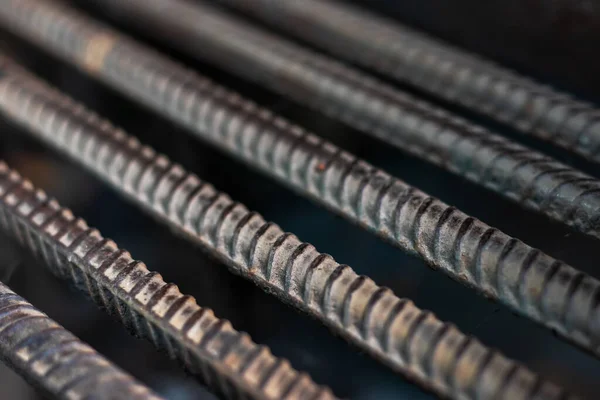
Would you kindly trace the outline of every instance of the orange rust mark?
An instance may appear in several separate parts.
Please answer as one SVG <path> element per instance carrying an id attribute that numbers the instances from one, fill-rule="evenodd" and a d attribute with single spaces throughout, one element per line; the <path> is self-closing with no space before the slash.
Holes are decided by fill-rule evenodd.
<path id="1" fill-rule="evenodd" d="M 325 170 L 326 166 L 326 164 L 324 163 L 319 163 L 316 167 L 316 168 L 318 171 L 323 172 Z"/>
<path id="2" fill-rule="evenodd" d="M 99 33 L 90 40 L 85 50 L 83 62 L 85 68 L 92 73 L 96 73 L 102 69 L 106 56 L 113 48 L 117 40 L 113 35 L 105 33 Z"/>

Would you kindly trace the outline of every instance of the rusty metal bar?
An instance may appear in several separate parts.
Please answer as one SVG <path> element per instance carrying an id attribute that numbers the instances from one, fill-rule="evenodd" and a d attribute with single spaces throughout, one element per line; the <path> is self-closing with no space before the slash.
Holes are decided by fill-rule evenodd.
<path id="1" fill-rule="evenodd" d="M 386 75 L 452 102 L 462 105 L 498 120 L 524 133 L 532 135 L 573 152 L 591 161 L 600 162 L 600 111 L 595 105 L 577 100 L 566 94 L 510 70 L 481 57 L 445 43 L 401 24 L 373 14 L 365 9 L 338 0 L 283 1 L 277 0 L 214 0 L 243 11 L 338 56 Z"/>
<path id="2" fill-rule="evenodd" d="M 59 399 L 74 399 L 91 398 L 99 400 L 162 400 L 159 396 L 106 359 L 87 344 L 83 342 L 13 291 L 0 282 L 0 358 L 29 382 L 50 398 Z"/>
<path id="3" fill-rule="evenodd" d="M 228 265 L 232 271 L 243 276 L 283 301 L 314 317 L 364 351 L 427 388 L 445 396 L 460 399 L 487 399 L 520 397 L 524 399 L 562 399 L 565 394 L 554 386 L 542 381 L 527 370 L 463 334 L 451 325 L 440 322 L 432 313 L 418 309 L 411 301 L 396 297 L 391 290 L 377 286 L 371 279 L 357 275 L 348 265 L 340 265 L 330 257 L 264 219 L 164 157 L 57 92 L 17 70 L 13 74 L 9 66 L 0 80 L 0 102 L 5 115 L 26 127 L 38 137 L 83 165 L 156 218 L 168 224 L 178 233 L 209 250 Z"/>
<path id="4" fill-rule="evenodd" d="M 415 98 L 360 72 L 222 12 L 201 1 L 169 0 L 95 0 L 109 9 L 111 5 L 129 24 L 142 25 L 144 31 L 195 57 L 215 64 L 226 70 L 258 83 L 280 94 L 331 116 L 460 176 L 500 194 L 526 208 L 536 211 L 594 237 L 600 237 L 600 181 L 571 167 Z M 297 1 L 278 1 L 278 8 L 304 8 L 309 2 Z M 313 29 L 307 25 L 300 28 L 308 35 Z M 288 27 L 297 26 L 291 18 L 285 22 Z"/>
<path id="5" fill-rule="evenodd" d="M 317 386 L 309 377 L 294 370 L 286 360 L 275 358 L 266 347 L 256 345 L 247 334 L 238 332 L 225 320 L 218 319 L 211 310 L 199 307 L 193 297 L 181 294 L 175 284 L 165 283 L 160 275 L 147 269 L 144 263 L 134 260 L 128 252 L 119 248 L 113 241 L 102 237 L 97 230 L 89 228 L 83 219 L 76 218 L 70 212 L 0 161 L 0 227 L 43 260 L 57 276 L 72 281 L 96 302 L 122 321 L 125 326 L 135 334 L 146 338 L 171 357 L 180 360 L 186 368 L 214 391 L 226 398 L 237 399 L 242 398 L 266 400 L 293 399 L 335 399 L 329 389 Z M 157 158 L 158 164 L 165 161 Z"/>
<path id="6" fill-rule="evenodd" d="M 274 116 L 270 112 L 211 82 L 70 9 L 40 0 L 22 0 L 14 10 L 15 18 L 24 18 L 17 29 L 126 94 L 190 129 L 200 137 L 230 152 L 302 193 L 388 240 L 403 249 L 424 258 L 427 262 L 465 284 L 558 332 L 563 336 L 599 356 L 600 306 L 597 300 L 600 282 L 416 189 L 313 135 Z M 225 206 L 213 198 L 215 211 L 224 213 L 217 219 L 205 215 L 207 225 L 189 225 L 188 217 L 172 210 L 151 206 L 153 199 L 133 198 L 166 221 L 192 233 L 191 239 L 213 250 L 236 270 L 246 272 L 247 265 L 232 251 L 219 247 L 232 240 L 237 243 L 235 231 L 227 231 L 221 224 L 230 219 L 235 208 L 228 199 Z M 54 138 L 55 121 L 33 119 L 27 101 L 20 97 L 22 82 L 13 86 L 5 79 L 0 102 L 5 113 L 15 118 L 48 140 Z M 102 162 L 98 163 L 81 148 L 74 147 L 67 153 L 91 167 L 102 176 L 108 177 L 123 190 L 131 192 Z M 275 292 L 281 291 L 297 302 L 295 290 L 276 280 L 270 281 L 270 272 L 265 277 L 249 276 L 260 281 L 266 277 Z M 227 235 L 225 239 L 214 236 L 202 237 L 207 229 Z M 286 243 L 281 232 L 267 237 L 283 239 L 274 249 Z M 152 187 L 161 183 L 160 177 L 151 177 Z M 263 260 L 270 271 L 272 261 Z M 182 189 L 169 183 L 171 190 Z"/>

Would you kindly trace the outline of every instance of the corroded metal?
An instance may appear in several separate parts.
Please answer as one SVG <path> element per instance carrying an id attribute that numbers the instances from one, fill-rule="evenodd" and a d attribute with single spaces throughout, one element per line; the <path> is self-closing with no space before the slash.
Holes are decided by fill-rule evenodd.
<path id="1" fill-rule="evenodd" d="M 286 360 L 276 359 L 266 347 L 257 345 L 244 333 L 237 332 L 228 321 L 217 318 L 211 310 L 199 307 L 193 297 L 181 294 L 176 285 L 164 282 L 160 275 L 147 269 L 144 263 L 134 260 L 128 252 L 119 248 L 113 241 L 102 237 L 97 230 L 89 228 L 83 219 L 76 218 L 70 212 L 0 161 L 0 226 L 13 237 L 45 261 L 54 274 L 73 282 L 113 315 L 120 319 L 127 328 L 137 335 L 147 338 L 157 347 L 167 352 L 170 357 L 179 359 L 188 369 L 213 390 L 228 399 L 335 399 L 329 389 L 317 386 L 309 377 L 294 370 Z"/>
<path id="2" fill-rule="evenodd" d="M 162 400 L 158 395 L 110 362 L 87 344 L 83 342 L 2 283 L 0 283 L 0 358 L 50 398 L 61 399 L 76 399 L 91 398 L 99 400 Z"/>
<path id="3" fill-rule="evenodd" d="M 285 302 L 314 317 L 360 348 L 429 389 L 457 399 L 488 399 L 521 397 L 525 399 L 562 399 L 563 393 L 553 385 L 542 382 L 527 370 L 461 333 L 453 326 L 441 322 L 429 312 L 420 310 L 410 301 L 396 297 L 391 290 L 377 286 L 371 279 L 357 275 L 348 265 L 340 265 L 330 257 L 264 219 L 169 160 L 58 93 L 31 80 L 20 70 L 10 77 L 0 80 L 0 102 L 6 114 L 85 166 L 160 220 L 167 222 L 177 232 L 210 250 L 236 273 L 250 280 Z"/>
<path id="4" fill-rule="evenodd" d="M 25 7 L 24 16 L 34 12 L 34 22 L 48 18 L 38 36 L 36 27 L 21 30 L 87 70 L 91 54 L 102 54 L 102 63 L 94 62 L 93 73 L 116 88 L 189 128 L 199 136 L 225 149 L 333 210 L 380 235 L 401 248 L 419 256 L 459 281 L 543 324 L 597 355 L 600 336 L 600 305 L 597 300 L 600 282 L 410 186 L 310 133 L 298 128 L 228 91 L 71 10 L 40 1 L 24 0 L 18 4 L 37 4 L 32 10 Z M 210 189 L 206 195 L 198 182 L 190 188 L 183 172 L 167 163 L 153 164 L 154 151 L 147 155 L 113 143 L 105 153 L 98 151 L 113 142 L 95 133 L 102 129 L 117 138 L 124 134 L 90 116 L 58 94 L 44 96 L 15 75 L 2 80 L 0 103 L 4 112 L 103 177 L 159 218 L 184 231 L 190 239 L 212 250 L 231 267 L 286 298 L 323 318 L 326 322 L 345 330 L 343 306 L 335 316 L 314 305 L 312 297 L 303 298 L 289 281 L 294 260 L 306 251 L 286 253 L 293 260 L 273 270 L 272 263 L 280 260 L 279 247 L 294 249 L 299 244 L 278 229 L 268 227 L 263 219 L 238 209 L 230 199 L 224 200 Z M 264 240 L 274 248 L 263 261 L 266 275 L 248 273 L 256 261 L 241 256 L 247 244 L 239 243 L 239 235 L 249 225 L 253 227 L 252 248 Z M 149 167 L 141 188 L 132 189 L 127 176 L 120 176 L 125 160 L 141 168 Z M 188 201 L 207 201 L 210 213 L 190 214 Z M 79 139 L 84 131 L 95 137 L 85 148 Z M 145 192 L 161 188 L 158 201 Z M 284 275 L 284 280 L 270 276 L 272 270 Z M 83 41 L 76 47 L 69 45 L 71 38 Z M 112 49 L 96 44 L 113 42 Z M 99 159 L 91 157 L 97 153 L 106 155 Z M 107 156 L 122 153 L 124 158 Z M 369 335 L 357 336 L 365 342 Z M 201 199 L 188 199 L 189 194 Z M 202 193 L 188 193 L 193 189 Z"/>
<path id="5" fill-rule="evenodd" d="M 95 0 L 107 7 L 111 5 L 123 15 L 128 23 L 143 25 L 144 31 L 197 58 L 217 64 L 224 69 L 265 86 L 278 93 L 331 116 L 460 176 L 496 192 L 519 204 L 595 237 L 600 237 L 600 180 L 592 177 L 555 160 L 406 94 L 367 75 L 217 10 L 200 1 L 164 0 Z M 305 1 L 277 1 L 274 10 L 310 8 Z M 281 18 L 287 27 L 296 27 L 307 35 L 313 35 L 312 25 L 300 25 L 292 19 Z M 330 36 L 325 34 L 318 36 L 324 41 L 330 40 Z M 346 48 L 338 43 L 336 49 Z M 265 10 L 258 6 L 253 11 Z M 433 78 L 426 81 L 437 84 Z"/>
<path id="6" fill-rule="evenodd" d="M 388 19 L 371 14 L 366 10 L 341 1 L 329 0 L 285 1 L 275 0 L 215 0 L 237 8 L 345 59 L 367 67 L 445 99 L 462 105 L 494 118 L 519 130 L 555 144 L 596 162 L 600 162 L 600 111 L 595 105 L 577 100 L 566 94 L 528 78 L 474 54 L 447 44 Z"/>

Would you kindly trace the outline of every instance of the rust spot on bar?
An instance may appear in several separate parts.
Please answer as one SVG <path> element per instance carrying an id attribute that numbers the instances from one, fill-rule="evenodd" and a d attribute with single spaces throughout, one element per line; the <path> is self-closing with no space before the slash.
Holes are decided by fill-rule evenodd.
<path id="1" fill-rule="evenodd" d="M 83 61 L 85 69 L 94 74 L 97 74 L 102 68 L 107 54 L 114 48 L 117 38 L 108 33 L 100 33 L 91 38 L 85 50 Z"/>

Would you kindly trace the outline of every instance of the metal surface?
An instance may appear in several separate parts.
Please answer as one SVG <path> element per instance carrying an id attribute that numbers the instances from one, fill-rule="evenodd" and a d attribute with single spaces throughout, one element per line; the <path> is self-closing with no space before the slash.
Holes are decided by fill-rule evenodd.
<path id="1" fill-rule="evenodd" d="M 511 71 L 483 58 L 447 44 L 394 22 L 370 13 L 366 10 L 335 0 L 280 1 L 276 0 L 215 0 L 237 8 L 343 58 L 367 67 L 450 101 L 455 102 L 489 116 L 512 127 L 574 152 L 590 160 L 600 163 L 600 128 L 599 109 L 591 104 L 579 101 L 566 94 Z"/>
<path id="2" fill-rule="evenodd" d="M 527 208 L 534 210 L 592 236 L 600 238 L 600 181 L 552 158 L 516 143 L 406 94 L 369 76 L 219 11 L 200 1 L 140 0 L 94 0 L 107 8 L 111 6 L 130 24 L 142 25 L 144 31 L 197 58 L 213 63 L 226 70 L 258 83 L 280 94 L 331 116 L 460 176 L 494 191 Z M 296 26 L 304 32 L 314 32 L 311 25 L 282 18 L 289 27 Z M 296 1 L 278 1 L 279 7 L 302 8 L 308 4 Z M 479 84 L 476 79 L 468 79 L 469 83 Z M 437 83 L 435 79 L 425 78 L 428 82 Z M 322 40 L 328 40 L 329 36 L 323 33 Z M 536 112 L 537 102 L 530 107 Z M 360 50 L 368 58 L 370 53 Z M 554 118 L 554 111 L 547 115 Z M 337 48 L 345 48 L 339 42 Z"/>
<path id="3" fill-rule="evenodd" d="M 161 400 L 159 396 L 114 365 L 57 323 L 0 282 L 0 357 L 50 398 L 63 399 L 76 399 L 91 398 L 99 400 Z"/>
<path id="4" fill-rule="evenodd" d="M 561 399 L 566 395 L 554 386 L 541 380 L 527 370 L 463 334 L 451 325 L 441 322 L 429 312 L 420 310 L 411 301 L 397 298 L 389 289 L 379 287 L 369 278 L 357 275 L 349 266 L 339 264 L 330 257 L 264 219 L 167 159 L 51 89 L 33 81 L 18 69 L 13 75 L 7 68 L 0 82 L 0 99 L 5 113 L 85 166 L 158 219 L 167 222 L 177 232 L 210 250 L 236 273 L 254 282 L 283 301 L 314 317 L 363 350 L 429 389 L 446 396 L 459 399 Z"/>
<path id="5" fill-rule="evenodd" d="M 23 30 L 50 48 L 93 73 L 116 88 L 191 129 L 201 137 L 226 149 L 295 189 L 378 234 L 401 248 L 419 256 L 459 281 L 543 324 L 598 356 L 600 334 L 600 305 L 597 301 L 600 283 L 596 280 L 394 178 L 313 135 L 293 126 L 234 94 L 127 40 L 113 31 L 95 24 L 77 13 L 39 1 L 32 1 L 38 8 L 20 13 L 24 17 L 31 15 L 31 26 Z M 238 271 L 245 271 L 247 267 L 233 249 L 222 248 L 223 243 L 236 244 L 238 214 L 230 200 L 224 201 L 209 196 L 214 212 L 226 211 L 217 219 L 207 214 L 205 225 L 191 224 L 183 212 L 184 202 L 180 198 L 171 210 L 157 207 L 143 196 L 134 199 L 179 228 L 192 233 L 192 239 L 216 251 L 219 256 Z M 36 119 L 30 107 L 23 81 L 14 83 L 8 77 L 3 79 L 0 101 L 5 112 L 35 131 L 43 133 L 43 138 L 67 151 L 69 155 L 91 167 L 99 174 L 129 193 L 131 189 L 106 166 L 89 158 L 89 148 L 65 147 L 64 138 L 53 133 L 58 127 L 56 120 Z M 165 190 L 188 189 L 179 187 L 173 182 L 182 179 L 180 171 L 170 172 L 161 166 L 161 174 L 146 177 L 148 186 L 156 188 L 164 181 Z M 250 276 L 260 282 L 267 281 L 275 292 L 282 291 L 297 303 L 294 290 L 268 274 L 263 277 Z M 294 247 L 279 232 L 268 236 L 269 240 L 283 239 L 275 246 Z M 84 126 L 89 122 L 80 120 L 77 125 L 69 123 L 67 132 L 80 135 L 82 130 L 73 130 L 73 126 Z M 148 156 L 133 155 L 140 158 L 142 166 L 149 162 Z M 214 231 L 214 237 L 205 238 L 203 233 Z M 96 122 L 88 128 L 100 129 Z M 34 35 L 39 26 L 40 35 Z M 72 40 L 80 43 L 74 47 Z"/>
<path id="6" fill-rule="evenodd" d="M 149 271 L 142 262 L 134 260 L 128 252 L 119 248 L 113 241 L 103 238 L 97 230 L 89 228 L 83 220 L 74 217 L 70 211 L 62 207 L 0 160 L 0 224 L 5 231 L 44 260 L 57 276 L 72 281 L 109 312 L 117 317 L 135 334 L 149 339 L 156 347 L 166 351 L 171 358 L 177 358 L 205 384 L 225 398 L 264 399 L 335 399 L 330 391 L 315 384 L 305 375 L 294 370 L 287 361 L 275 358 L 266 347 L 257 345 L 244 333 L 236 332 L 228 321 L 217 318 L 211 310 L 199 307 L 193 297 L 181 294 L 176 285 L 165 283 L 160 275 Z"/>

